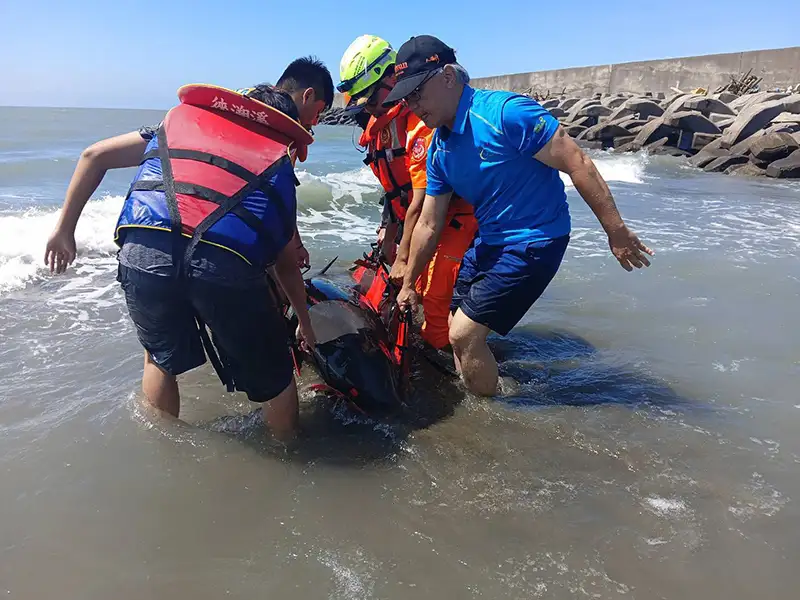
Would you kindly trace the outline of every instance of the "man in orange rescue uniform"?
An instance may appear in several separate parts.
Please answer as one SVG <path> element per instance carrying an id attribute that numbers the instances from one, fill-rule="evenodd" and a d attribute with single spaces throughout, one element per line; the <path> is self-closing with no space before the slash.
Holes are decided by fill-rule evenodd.
<path id="1" fill-rule="evenodd" d="M 405 273 L 413 230 L 421 212 L 427 184 L 426 165 L 429 144 L 433 133 L 403 102 L 386 109 L 381 105 L 395 84 L 396 53 L 388 42 L 376 36 L 362 35 L 348 47 L 341 60 L 339 91 L 345 94 L 346 111 L 352 114 L 365 110 L 371 117 L 361 137 L 360 145 L 367 148 L 365 164 L 369 165 L 385 189 L 382 221 L 378 241 L 382 244 L 383 254 L 392 266 L 390 276 L 393 282 L 401 284 Z M 417 292 L 421 296 L 425 319 L 422 328 L 422 338 L 435 349 L 449 349 L 448 321 L 451 300 L 461 261 L 478 230 L 472 207 L 462 198 L 454 196 L 450 202 L 446 228 L 442 234 L 434 255 L 417 282 Z M 398 249 L 396 245 L 398 230 L 402 225 L 402 237 Z"/>

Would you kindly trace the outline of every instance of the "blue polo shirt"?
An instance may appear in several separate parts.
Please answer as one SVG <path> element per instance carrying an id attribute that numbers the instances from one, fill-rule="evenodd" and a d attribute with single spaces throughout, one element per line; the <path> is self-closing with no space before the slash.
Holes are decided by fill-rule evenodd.
<path id="1" fill-rule="evenodd" d="M 480 90 L 465 86 L 458 108 L 452 131 L 441 126 L 434 134 L 428 156 L 427 173 L 427 194 L 434 196 L 454 192 L 474 206 L 481 242 L 491 245 L 502 245 L 549 240 L 569 234 L 571 223 L 564 185 L 558 171 L 533 158 L 553 136 L 559 124 L 551 114 L 531 98 L 507 92 Z"/>

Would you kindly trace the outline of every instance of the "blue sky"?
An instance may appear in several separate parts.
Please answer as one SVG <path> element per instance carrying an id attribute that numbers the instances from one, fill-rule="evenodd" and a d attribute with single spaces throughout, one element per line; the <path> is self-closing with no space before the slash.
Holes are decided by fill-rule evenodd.
<path id="1" fill-rule="evenodd" d="M 707 0 L 703 2 L 667 2 L 572 0 L 545 3 L 535 0 L 437 2 L 414 0 L 403 2 L 348 2 L 240 0 L 140 0 L 0 0 L 0 105 L 88 106 L 166 109 L 175 103 L 175 90 L 184 83 L 205 82 L 238 88 L 264 81 L 274 81 L 288 62 L 299 55 L 314 54 L 326 62 L 337 82 L 340 56 L 354 38 L 366 32 L 382 36 L 398 47 L 413 34 L 435 34 L 457 50 L 460 62 L 477 76 L 670 57 L 800 45 L 800 0 Z"/>

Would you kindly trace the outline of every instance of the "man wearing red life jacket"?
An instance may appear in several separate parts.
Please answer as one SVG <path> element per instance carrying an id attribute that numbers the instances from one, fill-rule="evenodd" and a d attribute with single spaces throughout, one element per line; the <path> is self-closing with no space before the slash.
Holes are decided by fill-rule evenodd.
<path id="1" fill-rule="evenodd" d="M 342 56 L 338 89 L 346 95 L 346 111 L 352 114 L 363 110 L 372 115 L 360 139 L 360 145 L 368 149 L 364 163 L 369 165 L 384 189 L 382 221 L 379 236 L 384 256 L 392 265 L 390 277 L 396 284 L 402 282 L 408 259 L 412 233 L 420 214 L 427 184 L 426 165 L 429 144 L 433 132 L 404 104 L 397 104 L 387 109 L 381 105 L 394 86 L 395 52 L 386 41 L 376 36 L 364 35 L 356 39 Z M 421 297 L 425 318 L 422 328 L 423 339 L 434 348 L 441 349 L 449 347 L 448 324 L 452 294 L 462 257 L 471 244 L 477 230 L 477 225 L 471 206 L 462 199 L 455 197 L 451 200 L 448 215 L 448 226 L 442 235 L 435 254 L 417 281 L 417 290 Z M 403 227 L 399 249 L 396 242 L 399 227 Z"/>
<path id="2" fill-rule="evenodd" d="M 314 140 L 307 130 L 333 101 L 333 81 L 323 63 L 305 58 L 292 62 L 274 87 L 264 85 L 244 93 L 206 85 L 185 86 L 177 92 L 181 103 L 169 111 L 161 125 L 101 141 L 84 151 L 69 186 L 60 219 L 46 246 L 45 262 L 60 273 L 76 258 L 74 232 L 82 209 L 109 169 L 139 166 L 124 203 L 114 235 L 120 248 L 118 277 L 145 356 L 142 386 L 146 403 L 177 418 L 181 401 L 176 376 L 204 364 L 207 353 L 228 390 L 244 391 L 252 402 L 264 403 L 261 416 L 276 435 L 289 436 L 298 424 L 298 401 L 285 324 L 265 272 L 273 274 L 298 315 L 300 340 L 311 346 L 315 340 L 306 305 L 306 295 L 298 264 L 294 160 L 305 157 L 306 147 Z M 213 344 L 205 330 L 212 330 Z"/>

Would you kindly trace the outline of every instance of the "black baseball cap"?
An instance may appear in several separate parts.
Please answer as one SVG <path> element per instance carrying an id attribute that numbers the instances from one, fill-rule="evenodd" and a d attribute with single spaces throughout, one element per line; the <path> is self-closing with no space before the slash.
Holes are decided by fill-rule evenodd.
<path id="1" fill-rule="evenodd" d="M 392 105 L 409 95 L 429 76 L 431 72 L 447 64 L 452 64 L 456 62 L 455 51 L 436 37 L 427 35 L 412 37 L 398 49 L 396 60 L 395 69 L 396 84 L 383 103 L 384 106 Z"/>

